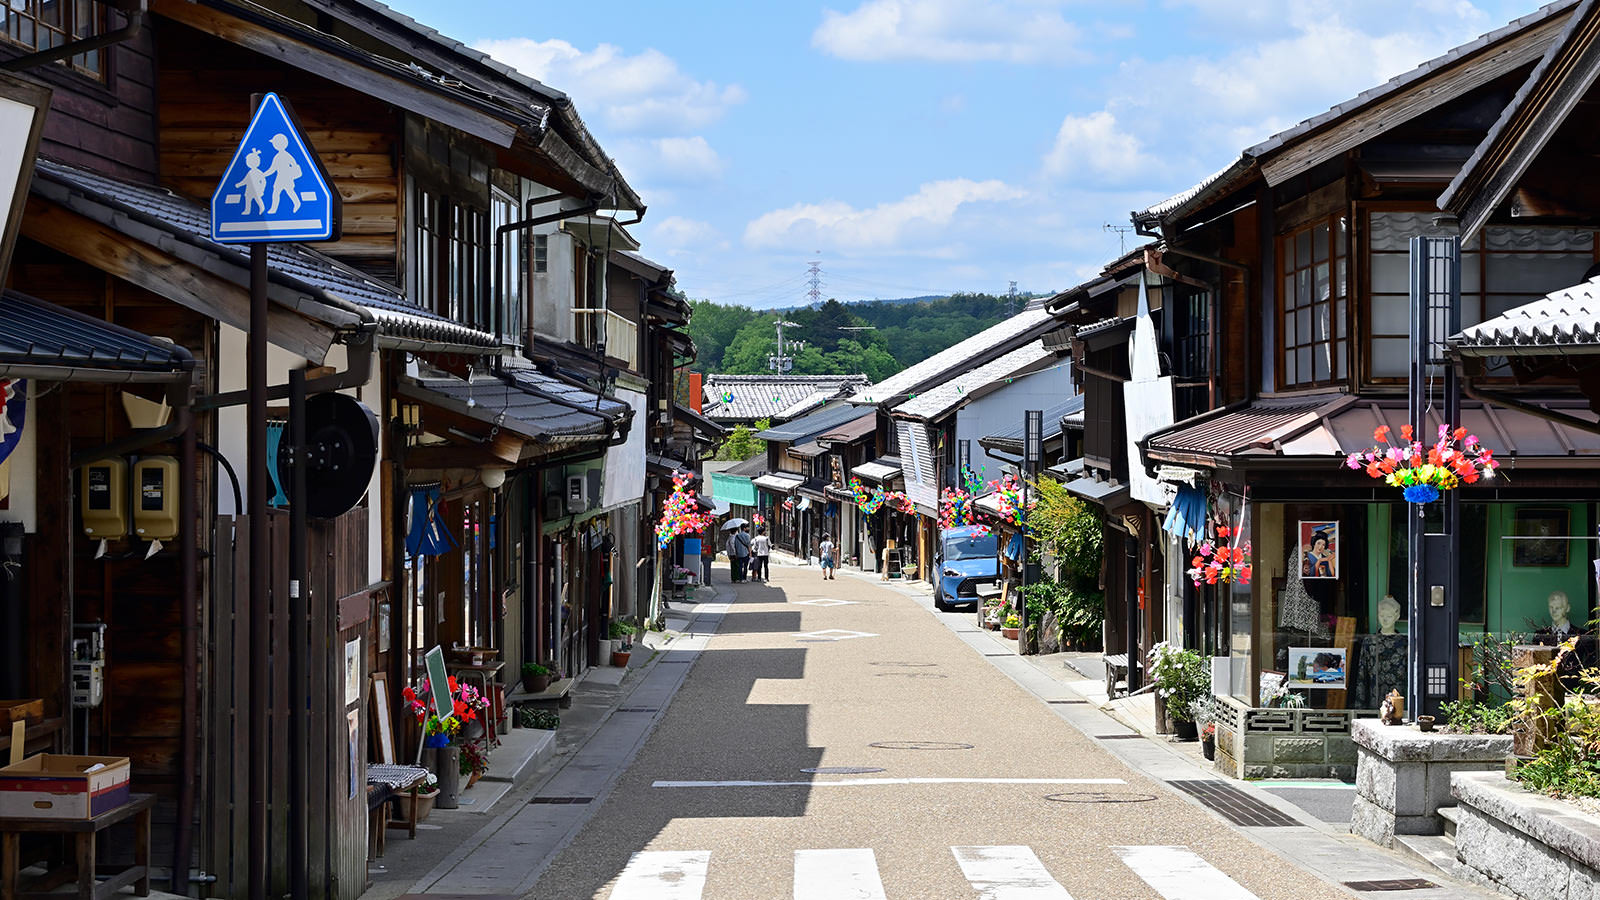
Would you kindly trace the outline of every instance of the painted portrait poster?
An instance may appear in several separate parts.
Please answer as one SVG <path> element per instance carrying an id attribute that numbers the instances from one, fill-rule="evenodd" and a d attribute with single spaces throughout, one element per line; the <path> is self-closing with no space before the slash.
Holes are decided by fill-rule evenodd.
<path id="1" fill-rule="evenodd" d="M 1339 574 L 1339 523 L 1335 521 L 1311 521 L 1301 520 L 1298 524 L 1299 557 L 1301 566 L 1301 575 L 1304 580 L 1337 578 Z"/>

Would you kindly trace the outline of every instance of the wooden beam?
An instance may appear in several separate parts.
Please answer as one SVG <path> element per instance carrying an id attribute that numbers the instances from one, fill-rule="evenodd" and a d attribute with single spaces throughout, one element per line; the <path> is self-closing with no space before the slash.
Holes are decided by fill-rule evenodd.
<path id="1" fill-rule="evenodd" d="M 206 316 L 242 330 L 249 325 L 249 297 L 247 289 L 89 219 L 35 196 L 29 199 L 22 223 L 22 233 L 31 239 Z M 269 342 L 320 365 L 333 341 L 334 329 L 274 305 L 268 305 Z"/>
<path id="2" fill-rule="evenodd" d="M 305 42 L 189 0 L 151 0 L 152 12 L 299 69 L 307 71 L 430 119 L 446 124 L 498 146 L 510 147 L 516 137 L 520 126 L 504 117 L 495 116 L 429 90 L 425 86 L 346 59 Z"/>
<path id="3" fill-rule="evenodd" d="M 516 462 L 515 458 L 508 459 L 487 450 L 487 443 L 483 448 L 457 444 L 440 444 L 414 448 L 406 452 L 406 467 L 409 473 L 419 470 L 472 469 L 487 465 L 505 466 Z"/>

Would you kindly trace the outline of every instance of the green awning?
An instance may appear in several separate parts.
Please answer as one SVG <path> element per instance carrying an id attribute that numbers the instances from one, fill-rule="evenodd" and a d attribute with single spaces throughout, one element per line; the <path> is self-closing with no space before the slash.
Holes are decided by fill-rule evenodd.
<path id="1" fill-rule="evenodd" d="M 719 473 L 711 473 L 711 496 L 732 505 L 752 507 L 756 506 L 756 490 L 750 478 Z"/>

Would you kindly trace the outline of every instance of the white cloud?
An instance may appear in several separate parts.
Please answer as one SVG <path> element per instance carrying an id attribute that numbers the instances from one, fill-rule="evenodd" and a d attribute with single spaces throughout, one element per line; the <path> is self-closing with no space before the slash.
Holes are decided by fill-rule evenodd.
<path id="1" fill-rule="evenodd" d="M 964 206 L 1020 199 L 1024 193 L 997 180 L 951 179 L 924 184 L 913 195 L 861 210 L 841 201 L 801 204 L 765 213 L 746 226 L 744 242 L 751 247 L 816 246 L 845 250 L 876 249 L 898 249 L 906 239 L 913 236 L 933 244 Z M 938 253 L 953 252 L 947 247 L 940 247 Z"/>
<path id="2" fill-rule="evenodd" d="M 846 14 L 828 8 L 812 37 L 813 46 L 835 57 L 861 61 L 914 60 L 941 62 L 996 61 L 1014 63 L 1059 62 L 1081 58 L 1081 30 L 1048 4 L 1027 0 L 979 4 L 961 0 L 868 0 Z"/>
<path id="3" fill-rule="evenodd" d="M 674 250 L 690 248 L 695 249 L 703 249 L 720 245 L 720 234 L 714 226 L 707 222 L 680 216 L 670 216 L 654 224 L 648 232 L 648 247 Z"/>
<path id="4" fill-rule="evenodd" d="M 1136 176 L 1145 175 L 1158 165 L 1158 159 L 1144 152 L 1140 139 L 1120 129 L 1115 116 L 1109 111 L 1101 110 L 1085 116 L 1067 115 L 1058 129 L 1054 144 L 1044 159 L 1045 174 L 1055 177 L 1071 177 L 1080 182 L 1092 179 L 1097 182 L 1125 183 Z"/>
<path id="5" fill-rule="evenodd" d="M 702 185 L 715 181 L 723 171 L 724 161 L 703 136 L 624 140 L 617 143 L 616 160 L 629 180 L 651 185 Z"/>
<path id="6" fill-rule="evenodd" d="M 630 56 L 614 45 L 601 43 L 588 53 L 563 40 L 537 41 L 526 37 L 481 41 L 475 47 L 573 97 L 580 110 L 598 109 L 601 120 L 617 133 L 688 134 L 718 120 L 731 107 L 746 100 L 743 87 L 696 80 L 683 71 L 672 58 L 652 48 Z"/>

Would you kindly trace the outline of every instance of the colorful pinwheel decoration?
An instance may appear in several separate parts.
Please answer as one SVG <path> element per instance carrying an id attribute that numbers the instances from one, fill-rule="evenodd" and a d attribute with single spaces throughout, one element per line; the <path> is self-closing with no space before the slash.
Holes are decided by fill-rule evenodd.
<path id="1" fill-rule="evenodd" d="M 1378 444 L 1360 453 L 1349 454 L 1344 463 L 1352 470 L 1365 470 L 1368 475 L 1402 489 L 1405 500 L 1414 504 L 1424 504 L 1438 499 L 1442 491 L 1492 478 L 1500 464 L 1489 449 L 1463 427 L 1452 429 L 1446 424 L 1440 424 L 1436 443 L 1425 449 L 1420 441 L 1414 440 L 1414 428 L 1408 424 L 1401 426 L 1402 442 L 1397 444 L 1391 440 L 1389 426 L 1378 426 L 1373 435 Z"/>
<path id="2" fill-rule="evenodd" d="M 1024 524 L 1027 511 L 1031 511 L 1036 504 L 1035 499 L 1030 497 L 1025 509 L 1022 498 L 1023 481 L 1012 473 L 1007 473 L 997 485 L 998 496 L 996 504 L 1003 520 L 1021 528 Z"/>
<path id="3" fill-rule="evenodd" d="M 688 487 L 693 477 L 687 473 L 677 473 L 673 476 L 674 490 L 664 505 L 661 517 L 655 530 L 659 548 L 666 548 L 673 539 L 686 535 L 703 533 L 714 521 L 715 517 L 712 513 L 701 510 L 696 501 L 695 492 Z"/>
<path id="4" fill-rule="evenodd" d="M 1243 533 L 1224 525 L 1218 525 L 1216 531 L 1216 539 L 1202 541 L 1191 561 L 1191 567 L 1187 572 L 1195 586 L 1233 583 L 1249 585 L 1253 566 L 1250 560 L 1251 546 L 1248 540 L 1238 543 Z"/>

